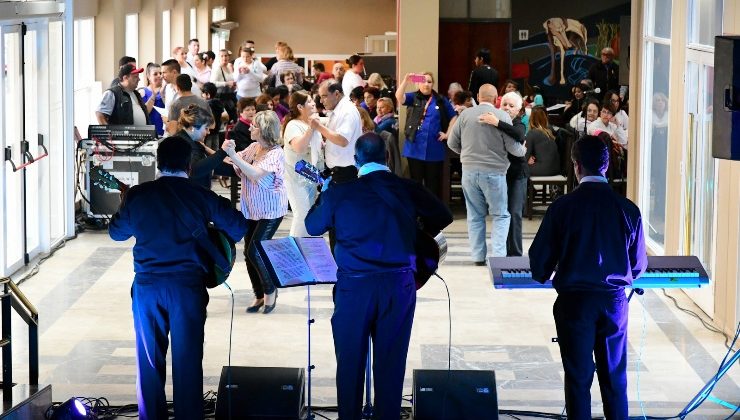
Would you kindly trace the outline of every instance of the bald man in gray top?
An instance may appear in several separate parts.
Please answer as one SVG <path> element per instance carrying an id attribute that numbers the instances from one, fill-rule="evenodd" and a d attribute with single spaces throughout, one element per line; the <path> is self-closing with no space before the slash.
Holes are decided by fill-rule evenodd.
<path id="1" fill-rule="evenodd" d="M 491 214 L 493 221 L 491 236 L 493 256 L 506 256 L 506 241 L 509 228 L 510 216 L 508 212 L 506 174 L 509 164 L 507 152 L 515 156 L 523 156 L 526 152 L 526 147 L 515 140 L 496 127 L 482 122 L 480 118 L 483 114 L 492 113 L 501 121 L 511 124 L 510 115 L 494 107 L 497 96 L 497 89 L 492 84 L 483 84 L 478 93 L 479 106 L 465 109 L 458 118 L 453 128 L 447 143 L 449 148 L 460 155 L 462 167 L 462 186 L 466 202 L 467 218 L 472 258 L 475 265 L 484 265 L 487 253 L 486 244 L 486 228 L 485 219 L 487 214 Z"/>

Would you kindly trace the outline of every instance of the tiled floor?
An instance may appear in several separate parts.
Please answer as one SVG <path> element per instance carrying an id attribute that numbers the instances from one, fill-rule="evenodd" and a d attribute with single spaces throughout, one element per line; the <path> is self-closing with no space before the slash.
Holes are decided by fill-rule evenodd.
<path id="1" fill-rule="evenodd" d="M 106 397 L 113 404 L 135 403 L 135 357 L 129 291 L 133 273 L 131 247 L 133 242 L 115 243 L 103 232 L 86 232 L 68 243 L 40 267 L 40 272 L 20 287 L 40 310 L 41 382 L 53 384 L 54 401 L 63 401 L 71 396 Z M 474 267 L 469 261 L 465 216 L 461 213 L 446 231 L 451 252 L 439 271 L 449 287 L 451 301 L 452 369 L 491 369 L 496 371 L 499 408 L 559 413 L 563 410 L 562 371 L 557 344 L 550 342 L 555 333 L 551 310 L 555 292 L 529 290 L 511 291 L 493 290 L 487 267 Z M 676 415 L 713 374 L 725 353 L 723 338 L 704 329 L 697 320 L 676 309 L 660 290 L 650 290 L 631 303 L 629 377 L 630 415 Z M 240 261 L 230 280 L 235 300 L 231 364 L 241 366 L 307 366 L 306 288 L 281 289 L 276 310 L 271 314 L 245 314 L 244 309 L 252 297 L 245 266 Z M 413 369 L 446 369 L 448 346 L 448 306 L 445 288 L 439 280 L 432 279 L 418 294 L 416 315 L 408 358 L 405 393 L 411 395 Z M 312 360 L 316 367 L 313 374 L 312 405 L 320 406 L 335 405 L 334 371 L 335 364 L 329 320 L 332 312 L 331 291 L 328 286 L 311 287 L 312 315 L 316 318 L 312 335 Z M 207 319 L 204 367 L 205 381 L 204 391 L 217 389 L 221 367 L 227 364 L 231 302 L 229 291 L 223 287 L 212 290 Z M 734 366 L 712 394 L 734 404 L 740 403 L 740 366 Z M 16 380 L 27 376 L 23 363 L 27 355 L 24 323 L 14 320 Z M 693 418 L 725 418 L 732 411 L 708 400 Z M 529 246 L 540 221 L 525 222 L 525 249 Z M 602 413 L 596 380 L 593 389 L 593 415 Z M 697 310 L 681 291 L 669 291 L 684 306 Z M 276 236 L 286 236 L 290 220 L 285 218 Z"/>

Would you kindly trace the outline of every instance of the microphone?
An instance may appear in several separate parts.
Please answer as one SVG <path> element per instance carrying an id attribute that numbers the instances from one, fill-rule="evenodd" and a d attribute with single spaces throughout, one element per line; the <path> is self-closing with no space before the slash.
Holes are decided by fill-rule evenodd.
<path id="1" fill-rule="evenodd" d="M 583 94 L 586 95 L 593 93 L 597 94 L 601 93 L 601 89 L 598 87 L 595 88 L 591 90 L 583 91 Z"/>

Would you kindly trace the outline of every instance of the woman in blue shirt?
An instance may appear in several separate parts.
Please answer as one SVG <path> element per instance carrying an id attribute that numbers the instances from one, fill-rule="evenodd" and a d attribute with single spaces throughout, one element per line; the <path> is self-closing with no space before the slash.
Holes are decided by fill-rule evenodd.
<path id="1" fill-rule="evenodd" d="M 448 128 L 452 126 L 457 116 L 450 101 L 433 90 L 434 78 L 431 72 L 426 72 L 422 74 L 407 74 L 399 85 L 395 95 L 398 103 L 407 106 L 407 117 L 404 133 L 406 138 L 402 156 L 407 157 L 411 178 L 421 183 L 437 196 L 441 197 L 441 179 L 443 168 L 443 164 L 447 151 L 446 141 Z M 423 77 L 425 81 L 416 83 L 418 90 L 412 93 L 405 93 L 407 83 L 418 77 Z"/>
<path id="2" fill-rule="evenodd" d="M 154 106 L 161 108 L 165 108 L 163 97 L 160 95 L 162 87 L 162 75 L 160 65 L 156 63 L 148 63 L 146 70 L 147 86 L 143 88 L 142 99 L 145 104 L 153 94 L 155 95 Z M 151 124 L 154 125 L 158 136 L 161 137 L 164 132 L 164 126 L 162 116 L 154 109 L 148 109 Z"/>

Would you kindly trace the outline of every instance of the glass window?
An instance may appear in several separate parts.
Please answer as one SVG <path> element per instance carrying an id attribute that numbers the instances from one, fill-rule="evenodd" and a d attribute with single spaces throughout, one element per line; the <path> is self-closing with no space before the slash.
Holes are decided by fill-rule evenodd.
<path id="1" fill-rule="evenodd" d="M 688 17 L 688 43 L 714 47 L 714 36 L 722 34 L 722 24 L 723 0 L 689 0 Z"/>
<path id="2" fill-rule="evenodd" d="M 162 61 L 165 61 L 171 57 L 171 43 L 170 14 L 170 10 L 164 10 L 162 13 L 162 52 L 163 56 Z"/>
<path id="3" fill-rule="evenodd" d="M 497 0 L 493 1 L 489 0 L 470 0 L 470 18 L 492 18 L 507 19 L 511 17 L 510 0 Z"/>
<path id="4" fill-rule="evenodd" d="M 643 136 L 646 145 L 644 158 L 642 162 L 648 176 L 643 178 L 643 182 L 647 182 L 643 189 L 647 193 L 643 197 L 642 207 L 648 209 L 647 216 L 646 236 L 662 248 L 665 242 L 666 192 L 666 179 L 668 140 L 668 112 L 669 100 L 668 77 L 670 66 L 670 46 L 647 41 L 645 65 L 643 70 L 646 94 L 643 105 L 646 122 L 643 126 Z"/>
<path id="5" fill-rule="evenodd" d="M 133 57 L 138 59 L 138 43 L 139 39 L 138 34 L 139 27 L 138 20 L 138 14 L 127 14 L 125 20 L 125 55 L 128 56 Z"/>
<path id="6" fill-rule="evenodd" d="M 222 7 L 217 7 L 213 9 L 212 10 L 212 21 L 215 22 L 223 20 L 227 19 L 226 18 L 226 7 L 220 6 Z"/>
<path id="7" fill-rule="evenodd" d="M 646 35 L 669 39 L 671 36 L 671 26 L 672 0 L 655 0 L 651 1 L 648 1 L 647 6 L 646 22 L 647 26 Z"/>
<path id="8" fill-rule="evenodd" d="M 190 18 L 189 16 L 190 24 L 190 29 L 189 27 L 190 33 L 190 39 L 196 39 L 197 37 L 196 22 L 197 13 L 196 15 L 196 8 L 190 8 Z"/>
<path id="9" fill-rule="evenodd" d="M 440 18 L 466 18 L 468 15 L 468 5 L 466 1 L 452 0 L 440 0 L 439 4 L 440 10 Z"/>

